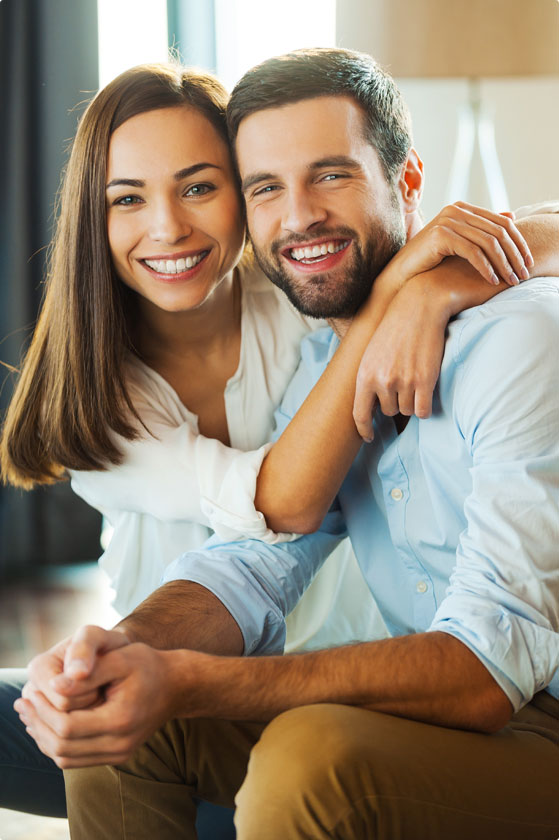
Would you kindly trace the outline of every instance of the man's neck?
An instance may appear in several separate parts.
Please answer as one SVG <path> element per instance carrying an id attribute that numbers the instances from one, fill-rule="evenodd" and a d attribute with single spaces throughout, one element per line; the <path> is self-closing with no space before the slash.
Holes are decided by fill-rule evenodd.
<path id="1" fill-rule="evenodd" d="M 347 332 L 352 322 L 353 318 L 339 318 L 337 319 L 333 318 L 331 319 L 327 319 L 327 322 L 332 329 L 340 340 L 342 340 Z"/>

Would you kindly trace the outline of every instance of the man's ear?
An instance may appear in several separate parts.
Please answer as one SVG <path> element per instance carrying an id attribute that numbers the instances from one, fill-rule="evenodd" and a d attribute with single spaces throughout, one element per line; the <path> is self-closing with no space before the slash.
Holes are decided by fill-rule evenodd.
<path id="1" fill-rule="evenodd" d="M 403 210 L 407 214 L 415 212 L 418 208 L 421 200 L 422 195 L 424 178 L 423 171 L 424 170 L 423 163 L 416 150 L 412 147 L 409 152 L 401 173 L 399 184 Z"/>

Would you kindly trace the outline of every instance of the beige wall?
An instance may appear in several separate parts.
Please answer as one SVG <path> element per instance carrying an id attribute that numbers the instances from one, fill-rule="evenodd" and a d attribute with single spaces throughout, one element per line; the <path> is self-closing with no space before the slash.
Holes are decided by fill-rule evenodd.
<path id="1" fill-rule="evenodd" d="M 559 75 L 542 77 L 485 78 L 481 83 L 482 102 L 494 117 L 497 149 L 510 201 L 512 207 L 550 198 L 559 198 Z M 431 218 L 447 200 L 448 181 L 457 137 L 458 109 L 468 98 L 468 85 L 465 79 L 413 79 L 396 77 L 412 113 L 415 144 L 425 163 L 427 177 L 423 205 L 426 218 Z M 426 41 L 418 39 L 417 29 L 421 23 L 421 11 L 435 0 L 397 0 L 370 0 L 337 0 L 336 17 L 336 41 L 341 46 L 374 53 L 375 43 L 383 57 L 391 55 L 396 67 L 408 68 L 409 50 L 425 47 Z M 538 8 L 558 19 L 556 29 L 539 25 L 543 32 L 551 33 L 547 45 L 553 54 L 558 53 L 559 6 L 551 0 L 537 0 Z M 460 197 L 477 203 L 489 203 L 481 172 L 480 161 L 475 159 L 469 194 Z M 469 33 L 465 41 L 473 47 L 489 32 L 483 17 L 484 2 L 477 1 L 479 22 L 473 27 L 479 38 Z M 436 46 L 438 35 L 435 28 L 423 34 Z M 385 38 L 400 37 L 401 52 L 388 47 L 394 43 Z M 452 4 L 465 4 L 465 0 L 445 0 L 445 9 L 452 11 Z M 457 35 L 451 47 L 455 51 L 464 46 L 463 39 Z M 493 9 L 503 6 L 503 0 L 491 0 Z M 512 15 L 508 16 L 508 30 L 514 30 Z M 528 0 L 515 0 L 525 11 Z M 504 8 L 513 13 L 515 6 L 505 2 Z M 547 50 L 547 66 L 554 64 Z M 506 36 L 517 42 L 513 31 Z M 522 38 L 517 48 L 522 52 Z M 416 18 L 410 18 L 410 8 Z M 485 72 L 495 72 L 493 66 Z"/>
<path id="2" fill-rule="evenodd" d="M 483 101 L 494 117 L 496 144 L 505 182 L 512 207 L 552 198 L 559 198 L 559 79 L 550 78 L 530 79 L 497 79 L 483 81 L 481 88 Z M 406 80 L 397 80 L 411 111 L 414 129 L 414 142 L 425 163 L 426 181 L 423 206 L 426 219 L 431 218 L 446 201 L 448 181 L 457 135 L 457 108 L 468 100 L 467 82 L 459 80 Z M 488 197 L 483 183 L 479 161 L 474 160 L 470 194 L 462 197 L 477 203 L 487 203 Z"/>

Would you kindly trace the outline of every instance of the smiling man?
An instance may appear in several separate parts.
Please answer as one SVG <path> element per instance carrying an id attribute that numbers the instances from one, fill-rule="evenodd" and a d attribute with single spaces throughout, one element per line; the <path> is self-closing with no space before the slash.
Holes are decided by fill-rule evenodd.
<path id="1" fill-rule="evenodd" d="M 167 569 L 166 585 L 122 624 L 122 632 L 86 631 L 86 642 L 104 655 L 78 691 L 104 686 L 103 701 L 97 709 L 60 714 L 34 695 L 40 713 L 29 721 L 36 736 L 46 724 L 45 740 L 64 768 L 106 763 L 118 766 L 69 770 L 66 775 L 73 838 L 194 837 L 192 794 L 227 804 L 238 787 L 236 825 L 241 840 L 309 838 L 449 840 L 555 840 L 559 830 L 559 570 L 556 557 L 559 538 L 559 296 L 556 282 L 537 278 L 461 315 L 451 324 L 431 418 L 376 415 L 374 442 L 360 450 L 332 509 L 317 532 L 280 545 L 211 542 L 205 550 L 185 554 Z M 340 334 L 365 298 L 376 275 L 407 240 L 420 232 L 421 163 L 411 146 L 407 113 L 394 84 L 369 57 L 340 50 L 315 50 L 272 59 L 246 74 L 231 96 L 230 121 L 254 250 L 265 271 L 305 313 L 328 317 Z M 282 658 L 285 617 L 331 548 L 347 533 L 393 638 Z M 339 340 L 327 329 L 306 341 L 302 364 L 278 414 L 280 432 L 326 366 Z M 168 634 L 171 621 L 184 647 L 207 651 L 158 650 L 158 627 Z M 76 684 L 61 674 L 53 687 L 69 697 Z M 540 230 L 556 237 L 556 219 Z M 83 634 L 66 657 L 78 656 Z M 163 720 L 171 721 L 142 744 Z"/>
<path id="2" fill-rule="evenodd" d="M 339 96 L 317 98 L 254 113 L 243 119 L 239 126 L 236 145 L 243 190 L 250 219 L 251 237 L 259 263 L 269 278 L 284 291 L 295 306 L 305 314 L 317 317 L 351 318 L 370 293 L 371 281 L 406 242 L 407 234 L 401 210 L 398 184 L 388 180 L 376 150 L 365 135 L 362 108 L 352 98 Z M 417 155 L 412 151 L 407 162 L 408 176 L 420 177 Z M 291 142 L 284 140 L 287 125 Z"/>

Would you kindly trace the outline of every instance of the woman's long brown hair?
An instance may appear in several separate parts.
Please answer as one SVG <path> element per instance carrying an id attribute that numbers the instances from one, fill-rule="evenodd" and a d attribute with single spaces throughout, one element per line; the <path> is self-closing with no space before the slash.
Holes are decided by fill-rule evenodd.
<path id="1" fill-rule="evenodd" d="M 129 326 L 136 296 L 117 277 L 111 263 L 107 233 L 105 186 L 109 143 L 112 133 L 129 118 L 151 110 L 180 105 L 192 106 L 205 115 L 227 143 L 225 116 L 227 92 L 212 75 L 171 65 L 140 65 L 120 75 L 94 97 L 80 121 L 59 196 L 58 224 L 50 253 L 44 299 L 38 322 L 7 412 L 0 444 L 0 463 L 3 482 L 29 489 L 36 483 L 50 483 L 64 477 L 65 469 L 86 470 L 105 469 L 121 459 L 114 432 L 130 440 L 137 436 L 139 419 L 127 393 L 124 372 L 125 355 L 132 349 Z"/>

